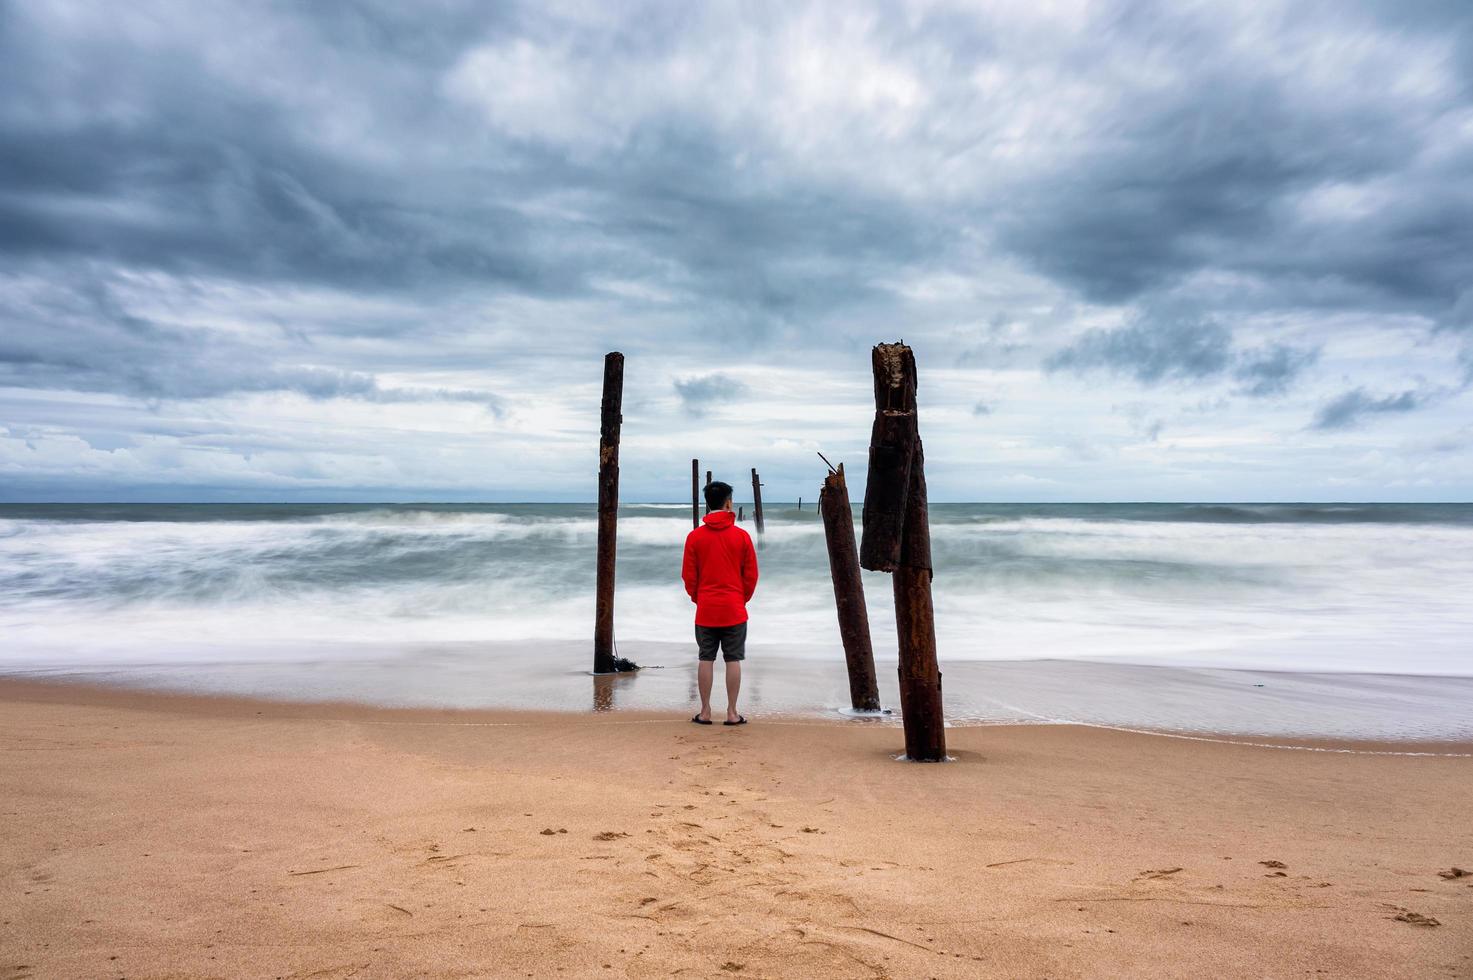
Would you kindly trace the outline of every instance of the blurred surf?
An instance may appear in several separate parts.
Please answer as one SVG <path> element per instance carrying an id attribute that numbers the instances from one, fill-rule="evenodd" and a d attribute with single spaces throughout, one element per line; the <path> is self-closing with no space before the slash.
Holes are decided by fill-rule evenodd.
<path id="1" fill-rule="evenodd" d="M 586 640 L 592 633 L 595 520 L 593 505 L 6 505 L 0 513 L 0 668 L 350 657 L 356 645 Z M 1309 672 L 1359 672 L 1473 676 L 1473 505 L 1355 504 L 938 504 L 932 512 L 938 634 L 943 661 L 1056 659 Z M 821 527 L 814 510 L 770 502 L 749 643 L 797 659 L 841 660 Z M 620 511 L 616 624 L 621 645 L 686 641 L 691 609 L 678 580 L 680 549 L 690 518 L 685 504 L 625 504 Z M 886 576 L 865 574 L 877 654 L 893 659 L 894 627 Z"/>

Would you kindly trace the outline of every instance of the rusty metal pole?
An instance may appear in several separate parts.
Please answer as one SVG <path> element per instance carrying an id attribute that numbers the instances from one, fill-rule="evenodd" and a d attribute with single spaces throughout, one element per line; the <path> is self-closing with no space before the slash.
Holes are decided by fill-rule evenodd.
<path id="1" fill-rule="evenodd" d="M 903 343 L 877 345 L 872 352 L 876 408 L 863 513 L 863 534 L 859 563 L 867 569 L 892 573 L 899 645 L 899 685 L 907 758 L 913 761 L 942 761 L 946 758 L 941 678 L 937 661 L 934 616 L 931 592 L 932 571 L 923 449 L 918 430 L 916 400 L 917 375 L 913 352 Z"/>
<path id="2" fill-rule="evenodd" d="M 881 709 L 878 693 L 873 651 L 856 545 L 852 510 L 842 464 L 827 476 L 820 491 L 818 508 L 823 520 L 832 580 L 836 602 L 840 635 L 845 654 L 853 710 L 878 713 Z"/>
<path id="3" fill-rule="evenodd" d="M 751 471 L 754 500 L 754 520 L 757 532 L 760 536 L 765 533 L 760 487 L 761 485 L 757 471 L 753 467 Z"/>
<path id="4" fill-rule="evenodd" d="M 706 484 L 708 487 L 712 480 L 712 471 L 708 470 L 706 472 Z M 705 506 L 705 513 L 710 514 L 710 507 L 708 502 Z"/>
<path id="5" fill-rule="evenodd" d="M 699 500 L 699 459 L 692 458 L 692 496 L 691 500 L 693 529 L 698 528 L 700 523 Z"/>
<path id="6" fill-rule="evenodd" d="M 619 469 L 618 460 L 621 422 L 624 355 L 619 352 L 611 352 L 605 357 L 601 414 L 598 487 L 597 564 L 594 652 L 594 673 L 609 673 L 617 670 L 613 625 Z"/>

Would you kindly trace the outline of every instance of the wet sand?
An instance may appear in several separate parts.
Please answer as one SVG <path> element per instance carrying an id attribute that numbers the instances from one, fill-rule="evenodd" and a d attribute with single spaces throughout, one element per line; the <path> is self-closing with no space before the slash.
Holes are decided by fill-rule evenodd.
<path id="1" fill-rule="evenodd" d="M 398 710 L 168 695 L 0 679 L 0 977 L 806 976 L 871 977 L 1080 976 L 1473 976 L 1473 877 L 1442 878 L 1453 866 L 1473 870 L 1473 748 L 1465 744 L 1314 743 L 1337 752 L 1290 750 L 1055 725 L 954 728 L 947 734 L 956 762 L 932 767 L 897 763 L 897 728 L 772 717 L 736 730 L 632 711 L 578 714 Z"/>
<path id="2" fill-rule="evenodd" d="M 1055 723 L 1274 737 L 1473 741 L 1473 677 L 1271 671 L 1072 660 L 976 661 L 949 659 L 943 662 L 946 718 L 962 724 Z M 689 643 L 623 643 L 620 652 L 651 668 L 618 676 L 590 677 L 586 642 L 351 644 L 303 648 L 155 652 L 151 661 L 112 663 L 56 662 L 42 666 L 0 664 L 0 674 L 202 694 L 298 701 L 337 701 L 403 707 L 537 711 L 682 712 L 696 700 L 695 658 Z M 850 701 L 842 651 L 825 658 L 799 646 L 751 646 L 742 690 L 743 708 L 754 717 L 800 716 L 830 720 Z M 895 662 L 877 662 L 881 703 L 894 706 L 898 699 Z"/>

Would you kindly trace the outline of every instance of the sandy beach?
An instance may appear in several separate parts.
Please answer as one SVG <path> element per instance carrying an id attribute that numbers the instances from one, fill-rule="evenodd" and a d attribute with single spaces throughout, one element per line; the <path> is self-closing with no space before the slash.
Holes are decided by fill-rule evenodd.
<path id="1" fill-rule="evenodd" d="M 1473 865 L 1473 746 L 1305 742 L 1315 752 L 1047 725 L 950 729 L 951 764 L 898 764 L 898 729 L 776 718 L 733 730 L 654 715 L 415 711 L 193 697 L 9 680 L 0 682 L 1 977 L 808 976 L 868 977 L 1301 976 L 1473 976 L 1473 879 L 1438 874 Z"/>

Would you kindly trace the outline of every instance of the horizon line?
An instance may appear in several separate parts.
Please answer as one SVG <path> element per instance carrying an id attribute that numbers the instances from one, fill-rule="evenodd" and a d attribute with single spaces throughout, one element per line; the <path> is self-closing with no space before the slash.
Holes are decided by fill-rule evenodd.
<path id="1" fill-rule="evenodd" d="M 597 505 L 597 500 L 458 500 L 402 499 L 366 500 L 331 499 L 313 500 L 214 500 L 192 499 L 122 500 L 99 499 L 95 500 L 0 500 L 0 508 L 8 506 L 98 506 L 151 505 L 286 506 L 297 505 L 410 506 L 419 505 L 458 506 Z M 1044 506 L 1197 504 L 1220 505 L 1282 505 L 1303 504 L 1321 506 L 1348 505 L 1386 505 L 1453 506 L 1473 504 L 1473 500 L 1442 500 L 1432 501 L 1397 499 L 1358 500 L 1260 499 L 1183 499 L 1122 499 L 1118 500 L 1082 499 L 1060 500 L 930 500 L 931 505 L 1035 505 Z M 682 500 L 627 500 L 618 503 L 630 506 L 648 505 L 683 506 L 690 502 Z M 805 498 L 775 499 L 771 503 L 795 503 Z"/>

